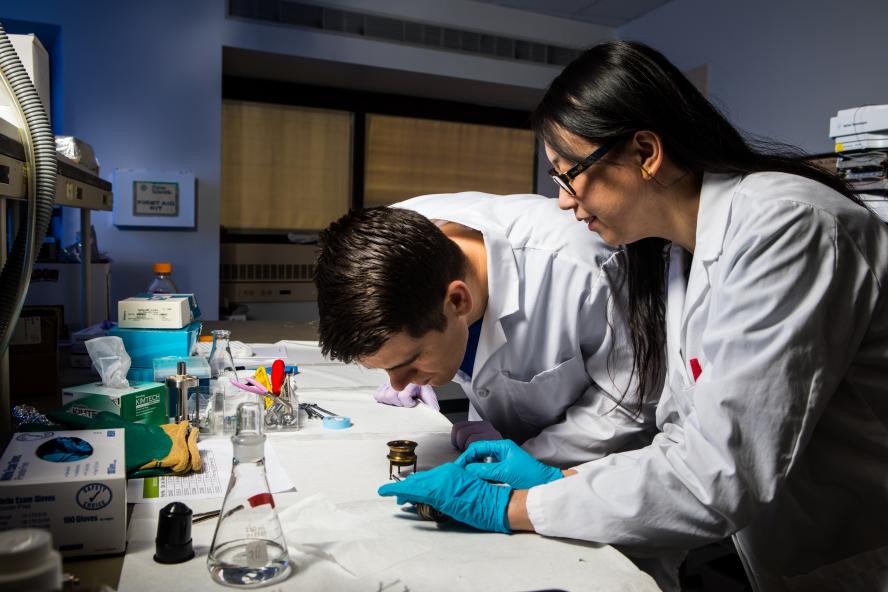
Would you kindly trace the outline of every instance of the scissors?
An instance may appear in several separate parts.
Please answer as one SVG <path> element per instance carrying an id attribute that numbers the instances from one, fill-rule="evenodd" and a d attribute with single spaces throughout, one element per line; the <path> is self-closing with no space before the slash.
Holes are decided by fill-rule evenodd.
<path id="1" fill-rule="evenodd" d="M 277 404 L 279 397 L 273 395 L 272 391 L 268 382 L 268 378 L 264 368 L 257 369 L 255 378 L 245 377 L 246 384 L 230 378 L 230 383 L 242 390 L 261 396 L 263 398 L 264 404 L 266 410 Z M 290 407 L 289 404 L 283 404 L 282 407 Z"/>
<path id="2" fill-rule="evenodd" d="M 257 368 L 255 378 L 246 377 L 246 383 L 242 383 L 233 379 L 229 379 L 233 385 L 245 391 L 264 397 L 265 409 L 270 412 L 266 419 L 266 424 L 270 425 L 278 421 L 277 416 L 285 413 L 292 416 L 293 409 L 289 402 L 281 399 L 279 395 L 284 376 L 283 367 L 283 361 L 277 359 L 272 369 L 272 376 L 274 380 L 270 380 L 267 372 L 264 367 Z"/>
<path id="3" fill-rule="evenodd" d="M 246 377 L 245 382 L 240 382 L 232 378 L 229 379 L 230 383 L 239 388 L 245 391 L 260 395 L 265 395 L 269 394 L 269 390 L 259 381 L 250 377 Z"/>

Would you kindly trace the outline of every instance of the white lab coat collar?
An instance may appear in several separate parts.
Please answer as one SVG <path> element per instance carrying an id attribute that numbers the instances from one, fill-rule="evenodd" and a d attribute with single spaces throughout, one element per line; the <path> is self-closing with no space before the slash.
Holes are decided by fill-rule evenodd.
<path id="1" fill-rule="evenodd" d="M 730 216 L 731 203 L 735 188 L 742 180 L 742 176 L 734 175 L 704 173 L 697 218 L 696 239 L 694 258 L 706 262 L 714 261 L 720 256 Z"/>
<path id="2" fill-rule="evenodd" d="M 670 253 L 670 259 L 668 275 L 667 304 L 666 311 L 667 365 L 676 368 L 684 368 L 684 363 L 681 352 L 681 331 L 684 308 L 686 288 L 684 257 L 685 250 L 673 243 Z M 687 374 L 683 369 L 685 386 L 691 385 Z"/>
<path id="3" fill-rule="evenodd" d="M 488 295 L 476 357 L 476 362 L 473 371 L 473 377 L 478 375 L 484 364 L 507 341 L 501 320 L 519 310 L 520 281 L 518 267 L 511 244 L 501 228 L 489 220 L 475 220 L 473 216 L 458 212 L 450 212 L 446 220 L 462 225 L 482 233 L 487 257 Z"/>
<path id="4" fill-rule="evenodd" d="M 486 362 L 507 341 L 502 325 L 502 319 L 518 311 L 519 303 L 520 282 L 517 264 L 511 244 L 502 232 L 489 228 L 483 234 L 487 254 L 488 298 L 481 331 L 473 375 L 477 375 L 481 368 L 476 361 Z"/>
<path id="5" fill-rule="evenodd" d="M 511 244 L 503 233 L 498 230 L 489 229 L 483 233 L 487 256 L 488 292 L 487 307 L 484 318 L 494 318 L 499 320 L 516 312 L 519 307 L 519 274 Z"/>

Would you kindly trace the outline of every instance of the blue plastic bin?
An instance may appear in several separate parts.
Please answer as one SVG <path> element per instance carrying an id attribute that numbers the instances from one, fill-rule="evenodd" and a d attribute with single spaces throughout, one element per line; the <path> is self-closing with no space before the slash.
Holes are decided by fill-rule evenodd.
<path id="1" fill-rule="evenodd" d="M 181 329 L 135 329 L 115 327 L 107 331 L 107 335 L 118 336 L 123 340 L 124 346 L 131 359 L 131 366 L 135 368 L 143 368 L 151 370 L 153 379 L 153 359 L 161 357 L 170 356 L 187 357 L 196 342 L 202 326 L 201 322 L 195 321 Z"/>
<path id="2" fill-rule="evenodd" d="M 131 367 L 127 374 L 127 380 L 131 382 L 155 382 L 153 375 L 153 369 L 149 368 Z"/>

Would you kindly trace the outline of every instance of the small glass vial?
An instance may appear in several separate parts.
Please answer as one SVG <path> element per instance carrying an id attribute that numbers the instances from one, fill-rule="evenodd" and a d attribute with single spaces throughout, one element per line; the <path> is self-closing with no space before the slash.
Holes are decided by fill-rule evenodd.
<path id="1" fill-rule="evenodd" d="M 207 565 L 212 578 L 220 584 L 237 587 L 258 587 L 278 582 L 288 577 L 291 571 L 287 547 L 267 480 L 264 461 L 264 445 L 266 437 L 261 431 L 262 416 L 258 401 L 240 404 L 237 414 L 237 432 L 232 438 L 234 452 L 232 473 L 208 556 Z"/>

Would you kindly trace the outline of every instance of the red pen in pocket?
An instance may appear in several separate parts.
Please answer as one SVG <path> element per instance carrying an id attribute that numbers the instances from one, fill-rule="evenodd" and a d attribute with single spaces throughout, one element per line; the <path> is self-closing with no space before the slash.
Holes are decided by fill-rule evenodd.
<path id="1" fill-rule="evenodd" d="M 702 369 L 699 362 L 697 358 L 691 358 L 689 362 L 693 377 L 695 383 L 699 377 L 702 372 Z"/>

